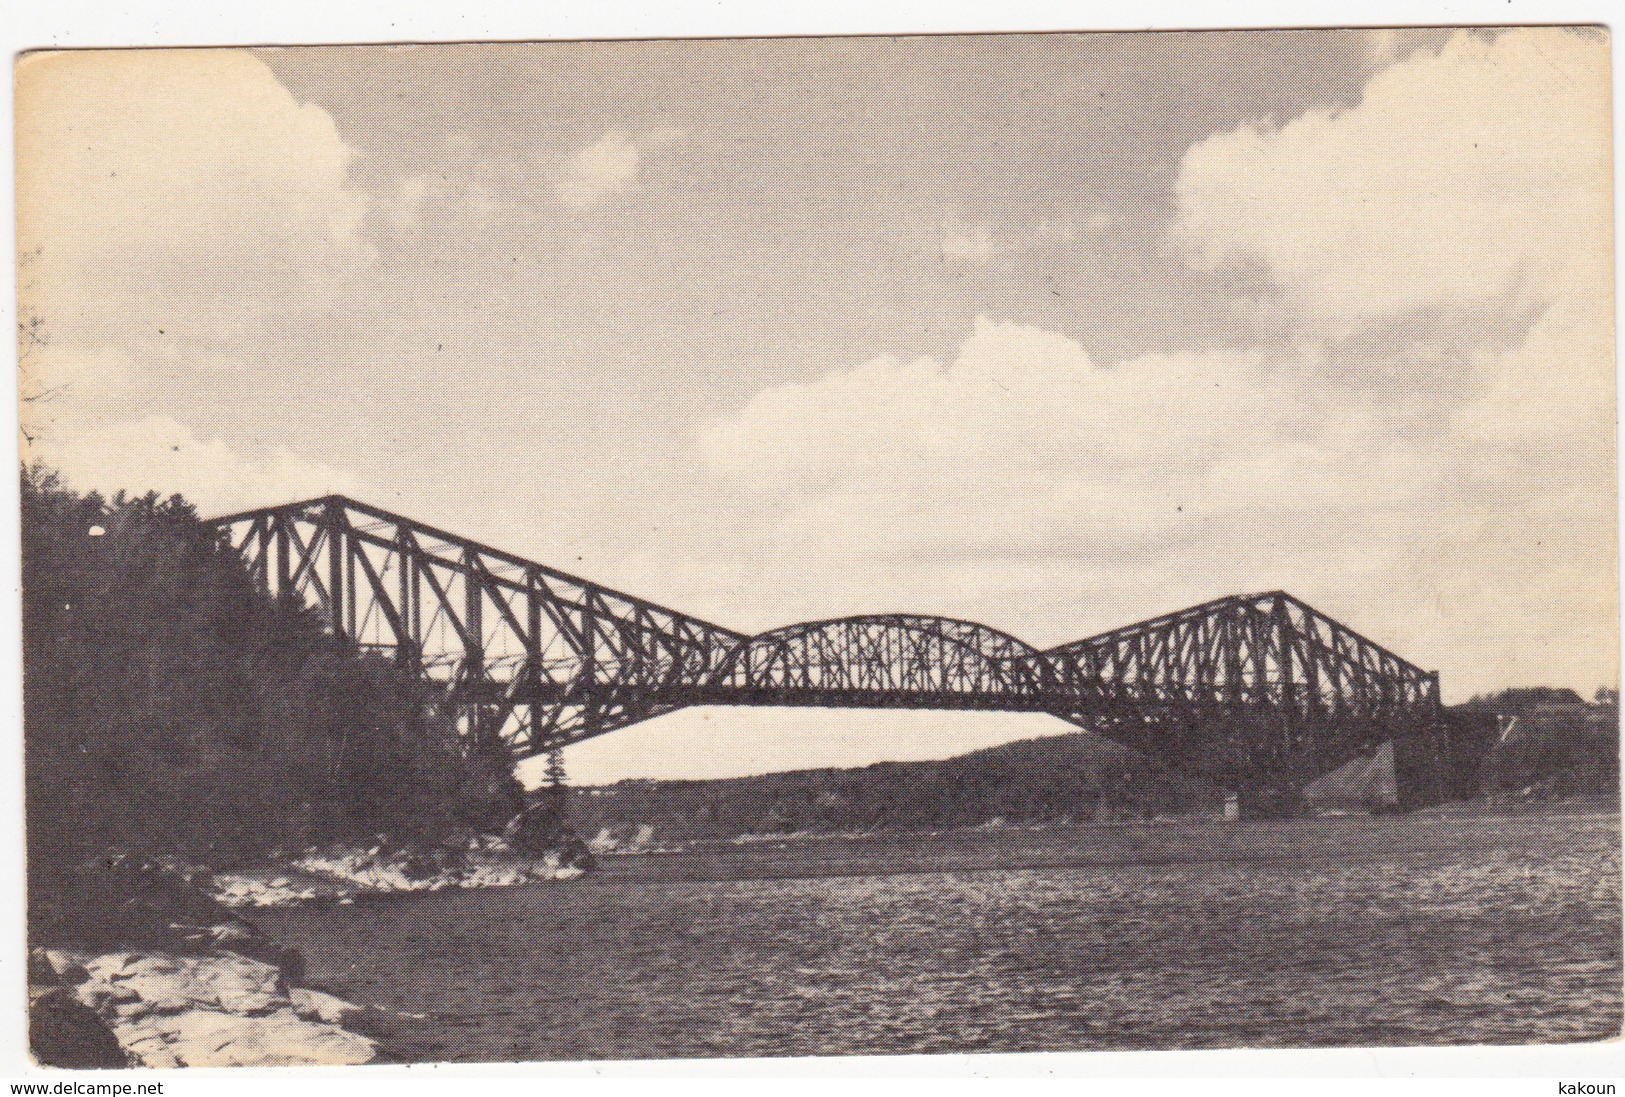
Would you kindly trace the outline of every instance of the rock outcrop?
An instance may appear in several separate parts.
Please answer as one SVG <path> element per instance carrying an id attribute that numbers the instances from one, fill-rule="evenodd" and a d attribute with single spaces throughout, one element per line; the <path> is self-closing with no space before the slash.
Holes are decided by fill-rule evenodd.
<path id="1" fill-rule="evenodd" d="M 387 1038 L 404 1021 L 423 1020 L 353 1005 L 329 994 L 296 986 L 305 974 L 302 955 L 271 940 L 229 907 L 285 905 L 313 901 L 347 903 L 365 897 L 456 888 L 495 887 L 574 878 L 591 865 L 591 854 L 574 834 L 568 844 L 535 813 L 516 818 L 508 838 L 481 835 L 450 849 L 336 847 L 309 853 L 281 869 L 222 874 L 169 857 L 110 855 L 30 875 L 29 940 L 47 946 L 29 953 L 31 1044 L 41 1063 L 71 1067 L 351 1065 L 375 1061 L 380 1055 L 377 1041 L 352 1029 L 358 1026 Z"/>
<path id="2" fill-rule="evenodd" d="M 588 850 L 595 855 L 618 854 L 636 854 L 666 851 L 654 845 L 655 829 L 647 824 L 634 824 L 614 827 L 602 827 L 597 835 L 586 843 Z"/>
<path id="3" fill-rule="evenodd" d="M 592 864 L 592 854 L 577 837 L 569 846 L 558 842 L 538 853 L 516 848 L 506 839 L 489 835 L 472 838 L 465 849 L 391 848 L 382 842 L 369 848 L 342 845 L 308 851 L 279 870 L 214 874 L 210 884 L 215 900 L 230 908 L 296 905 L 302 903 L 349 903 L 364 898 L 462 888 L 502 887 L 579 878 Z"/>
<path id="4" fill-rule="evenodd" d="M 329 995 L 290 987 L 304 977 L 303 956 L 277 943 L 209 897 L 207 871 L 166 859 L 109 856 L 30 880 L 30 939 L 40 945 L 29 953 L 31 1047 L 40 1063 L 67 1067 L 284 1065 L 365 1063 L 378 1058 L 378 1044 L 343 1025 L 356 1008 Z"/>
<path id="5" fill-rule="evenodd" d="M 280 967 L 230 952 L 199 956 L 146 952 L 119 952 L 97 955 L 66 950 L 45 950 L 45 958 L 74 1001 L 106 1025 L 121 1051 L 137 1065 L 150 1067 L 348 1065 L 372 1062 L 379 1056 L 375 1041 L 343 1028 L 342 1022 L 361 1008 L 320 992 L 289 989 Z M 32 1035 L 37 1056 L 56 1065 L 72 1065 L 46 1052 L 37 1033 Z"/>
<path id="6" fill-rule="evenodd" d="M 443 889 L 501 887 L 574 879 L 593 867 L 593 854 L 587 844 L 545 812 L 530 808 L 514 817 L 502 835 L 466 835 L 454 844 L 439 847 L 395 846 L 381 836 L 373 846 L 337 845 L 308 850 L 271 868 L 208 874 L 205 884 L 216 902 L 234 909 L 332 903 L 341 904 L 395 894 L 439 891 Z"/>

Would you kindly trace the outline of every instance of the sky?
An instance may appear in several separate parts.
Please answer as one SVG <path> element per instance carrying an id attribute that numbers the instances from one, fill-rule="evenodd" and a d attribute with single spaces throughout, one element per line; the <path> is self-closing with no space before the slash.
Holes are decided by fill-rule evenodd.
<path id="1" fill-rule="evenodd" d="M 980 621 L 1044 648 L 1224 594 L 1283 588 L 1442 676 L 1446 701 L 1519 684 L 1594 688 L 1619 682 L 1609 47 L 1605 31 L 1543 30 L 1238 32 L 99 52 L 27 56 L 17 69 L 19 230 L 24 450 L 82 488 L 181 491 L 210 514 L 341 491 L 744 632 L 848 614 L 915 611 Z M 576 780 L 702 775 L 926 757 L 1068 728 L 1043 716 L 711 710 L 677 713 L 571 749 Z"/>

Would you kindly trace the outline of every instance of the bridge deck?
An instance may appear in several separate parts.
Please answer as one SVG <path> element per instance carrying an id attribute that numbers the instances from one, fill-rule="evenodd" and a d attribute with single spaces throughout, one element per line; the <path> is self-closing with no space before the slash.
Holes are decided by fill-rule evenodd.
<path id="1" fill-rule="evenodd" d="M 1387 738 L 1427 739 L 1434 754 L 1442 750 L 1438 674 L 1427 672 L 1282 591 L 1222 598 L 1044 651 L 983 624 L 922 615 L 885 615 L 810 622 L 749 636 L 341 495 L 227 515 L 214 521 L 269 592 L 318 607 L 334 633 L 391 658 L 438 684 L 464 710 L 470 735 L 500 737 L 518 757 L 541 753 L 689 705 L 764 705 L 1045 712 L 1179 763 L 1200 753 L 1229 752 L 1243 769 L 1297 779 L 1311 769 L 1327 770 Z"/>

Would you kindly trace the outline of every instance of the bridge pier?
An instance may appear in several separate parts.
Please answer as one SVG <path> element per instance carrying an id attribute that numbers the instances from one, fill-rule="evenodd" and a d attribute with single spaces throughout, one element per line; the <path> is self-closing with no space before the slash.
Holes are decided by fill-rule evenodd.
<path id="1" fill-rule="evenodd" d="M 1399 810 L 1405 812 L 1438 803 L 1461 794 L 1450 777 L 1451 761 L 1448 740 L 1441 722 L 1430 728 L 1425 728 L 1409 734 L 1396 734 L 1392 740 L 1395 783 Z"/>

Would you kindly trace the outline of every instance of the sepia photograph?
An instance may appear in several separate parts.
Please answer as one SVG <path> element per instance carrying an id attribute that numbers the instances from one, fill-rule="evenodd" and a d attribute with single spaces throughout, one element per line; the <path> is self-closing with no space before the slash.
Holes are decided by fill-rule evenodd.
<path id="1" fill-rule="evenodd" d="M 1622 1036 L 1619 579 L 1610 31 L 1580 25 L 960 34 L 27 50 L 14 60 L 22 713 L 28 1051 L 39 1068 L 268 1067 L 1593 1044 Z"/>

